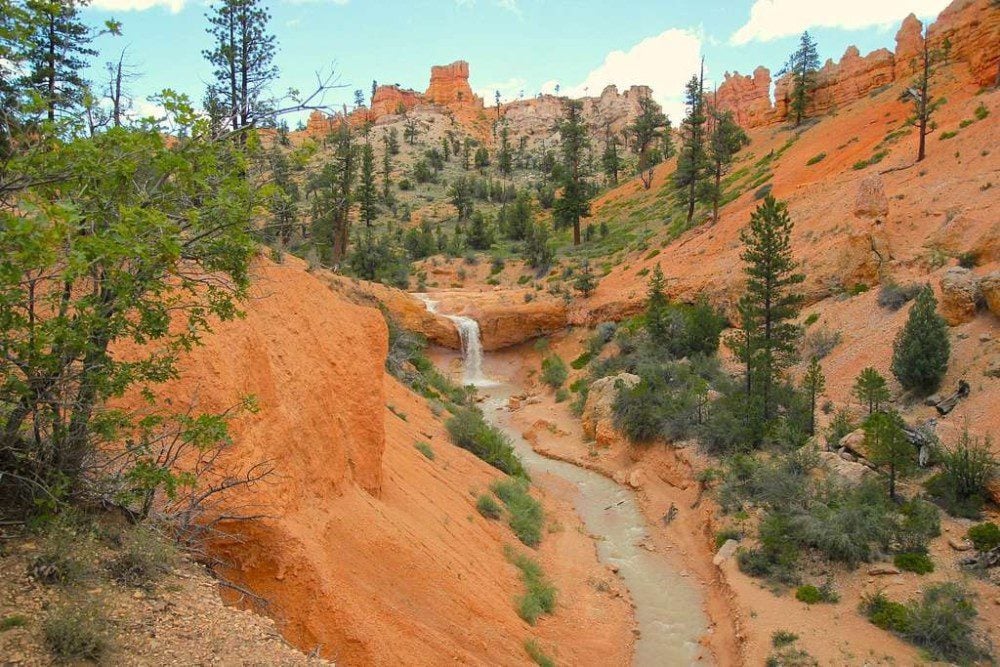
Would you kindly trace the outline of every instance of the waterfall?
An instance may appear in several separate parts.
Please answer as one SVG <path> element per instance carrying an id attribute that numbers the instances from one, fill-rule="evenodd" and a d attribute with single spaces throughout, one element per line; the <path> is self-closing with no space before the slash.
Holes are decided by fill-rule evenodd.
<path id="1" fill-rule="evenodd" d="M 455 324 L 460 336 L 463 365 L 463 384 L 481 387 L 494 385 L 495 383 L 483 375 L 482 370 L 483 351 L 479 323 L 471 317 L 440 313 Z M 431 300 L 427 294 L 419 293 L 412 294 L 423 301 L 428 311 L 436 314 L 438 302 Z"/>

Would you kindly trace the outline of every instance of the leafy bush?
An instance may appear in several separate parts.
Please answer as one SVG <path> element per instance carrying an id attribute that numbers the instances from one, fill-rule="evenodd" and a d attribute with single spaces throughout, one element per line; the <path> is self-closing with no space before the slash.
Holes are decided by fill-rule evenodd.
<path id="1" fill-rule="evenodd" d="M 489 494 L 480 494 L 477 499 L 476 506 L 477 511 L 485 518 L 495 520 L 499 519 L 502 515 L 502 510 L 499 504 Z"/>
<path id="2" fill-rule="evenodd" d="M 123 585 L 147 588 L 159 578 L 170 571 L 176 558 L 176 553 L 170 544 L 163 538 L 144 526 L 136 526 L 124 537 L 122 549 L 108 564 L 108 569 L 114 579 Z"/>
<path id="3" fill-rule="evenodd" d="M 453 416 L 445 424 L 453 442 L 458 446 L 469 451 L 492 466 L 512 476 L 527 478 L 527 474 L 508 437 L 501 431 L 486 423 L 480 411 L 473 407 L 457 408 Z"/>
<path id="4" fill-rule="evenodd" d="M 857 429 L 858 425 L 854 420 L 850 412 L 842 409 L 838 411 L 831 421 L 827 431 L 826 440 L 828 446 L 832 448 L 838 447 L 841 439 L 845 436 Z"/>
<path id="5" fill-rule="evenodd" d="M 880 628 L 901 634 L 907 633 L 911 626 L 910 613 L 906 606 L 900 603 L 889 600 L 882 591 L 864 596 L 861 603 L 861 610 L 872 623 Z"/>
<path id="6" fill-rule="evenodd" d="M 970 527 L 967 534 L 977 551 L 982 552 L 988 552 L 1000 546 L 1000 528 L 994 522 L 986 522 Z"/>
<path id="7" fill-rule="evenodd" d="M 769 195 L 772 191 L 773 185 L 769 183 L 763 186 L 757 190 L 754 194 L 754 200 L 757 201 L 763 199 Z"/>
<path id="8" fill-rule="evenodd" d="M 46 645 L 53 655 L 62 660 L 82 660 L 99 661 L 108 648 L 108 638 L 106 632 L 108 623 L 102 611 L 94 604 L 69 603 L 56 608 L 47 616 L 43 624 L 43 637 Z"/>
<path id="9" fill-rule="evenodd" d="M 826 328 L 822 328 L 817 330 L 809 332 L 803 339 L 802 346 L 802 356 L 806 359 L 823 359 L 841 342 L 841 333 L 838 331 L 832 331 Z"/>
<path id="10" fill-rule="evenodd" d="M 806 163 L 807 166 L 811 166 L 816 164 L 822 161 L 826 156 L 826 152 L 822 152 L 809 159 Z"/>
<path id="11" fill-rule="evenodd" d="M 525 587 L 525 594 L 518 599 L 518 613 L 521 618 L 533 626 L 541 615 L 554 613 L 555 608 L 556 590 L 547 579 L 538 563 L 524 554 L 518 553 L 508 547 L 506 551 L 508 559 L 520 570 L 522 581 Z"/>
<path id="12" fill-rule="evenodd" d="M 562 386 L 566 381 L 568 377 L 568 370 L 564 361 L 557 355 L 553 354 L 543 359 L 541 366 L 543 381 L 554 389 Z"/>
<path id="13" fill-rule="evenodd" d="M 433 461 L 436 457 L 436 455 L 429 443 L 423 441 L 419 441 L 414 444 L 415 448 L 428 459 Z"/>
<path id="14" fill-rule="evenodd" d="M 560 403 L 564 402 L 569 399 L 570 395 L 566 388 L 561 387 L 556 390 L 555 397 L 555 402 Z"/>
<path id="15" fill-rule="evenodd" d="M 820 587 L 810 584 L 800 586 L 796 589 L 795 598 L 809 605 L 821 603 L 835 603 L 839 601 L 839 595 L 833 590 L 831 581 L 827 581 Z"/>
<path id="16" fill-rule="evenodd" d="M 742 539 L 742 535 L 740 531 L 733 527 L 729 527 L 716 532 L 714 543 L 716 550 L 720 549 L 726 542 L 732 539 L 738 541 Z"/>
<path id="17" fill-rule="evenodd" d="M 534 638 L 525 639 L 524 646 L 526 652 L 534 663 L 540 667 L 555 667 L 555 661 L 546 654 Z"/>
<path id="18" fill-rule="evenodd" d="M 790 645 L 799 639 L 798 635 L 788 631 L 782 630 L 777 630 L 772 635 L 772 646 L 776 648 L 781 648 Z"/>
<path id="19" fill-rule="evenodd" d="M 535 547 L 540 543 L 542 535 L 542 526 L 544 522 L 544 513 L 541 504 L 529 494 L 529 485 L 523 480 L 514 478 L 503 480 L 498 480 L 491 485 L 491 489 L 504 504 L 508 511 L 508 523 L 512 530 L 521 542 L 528 546 Z"/>
<path id="20" fill-rule="evenodd" d="M 974 114 L 977 120 L 983 120 L 990 114 L 989 110 L 984 103 L 980 103 L 974 111 Z"/>
<path id="21" fill-rule="evenodd" d="M 949 513 L 968 518 L 977 518 L 989 494 L 988 487 L 997 474 L 1000 465 L 994 455 L 988 438 L 984 441 L 972 436 L 965 427 L 955 448 L 942 448 L 936 453 L 941 462 L 942 472 L 928 481 L 926 486 L 929 492 L 940 500 Z"/>
<path id="22" fill-rule="evenodd" d="M 79 583 L 88 575 L 89 568 L 86 556 L 88 539 L 77 526 L 73 526 L 72 519 L 60 518 L 48 525 L 41 541 L 40 548 L 31 565 L 31 573 L 34 578 L 44 584 L 72 585 Z"/>
<path id="23" fill-rule="evenodd" d="M 901 570 L 911 572 L 918 574 L 926 574 L 934 571 L 934 565 L 929 556 L 925 553 L 900 553 L 895 556 L 893 560 L 895 566 Z"/>
<path id="24" fill-rule="evenodd" d="M 913 299 L 916 295 L 922 289 L 920 285 L 912 283 L 904 286 L 899 285 L 893 282 L 887 282 L 880 287 L 877 299 L 877 303 L 881 307 L 892 311 L 896 311 Z"/>

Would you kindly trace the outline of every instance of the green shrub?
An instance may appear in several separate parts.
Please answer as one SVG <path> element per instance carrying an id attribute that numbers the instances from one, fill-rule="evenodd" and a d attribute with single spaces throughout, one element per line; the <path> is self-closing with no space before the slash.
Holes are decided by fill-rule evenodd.
<path id="1" fill-rule="evenodd" d="M 414 444 L 415 448 L 428 459 L 433 461 L 436 457 L 436 455 L 429 443 L 423 441 L 419 441 Z"/>
<path id="2" fill-rule="evenodd" d="M 147 588 L 172 569 L 176 559 L 176 552 L 171 544 L 150 529 L 143 526 L 135 526 L 124 536 L 122 548 L 107 565 L 109 572 L 114 579 L 123 585 L 143 588 Z"/>
<path id="3" fill-rule="evenodd" d="M 569 399 L 570 394 L 566 388 L 561 387 L 556 390 L 555 397 L 555 402 L 560 403 L 564 402 Z"/>
<path id="4" fill-rule="evenodd" d="M 522 581 L 525 587 L 525 594 L 518 599 L 517 608 L 519 616 L 533 626 L 540 616 L 555 613 L 556 590 L 545 576 L 539 564 L 525 554 L 518 553 L 508 546 L 506 552 L 508 560 L 520 570 Z"/>
<path id="5" fill-rule="evenodd" d="M 928 285 L 919 292 L 911 309 L 906 323 L 895 340 L 891 369 L 903 388 L 925 396 L 937 389 L 947 369 L 950 347 L 947 322 L 936 311 L 937 302 L 931 289 Z"/>
<path id="6" fill-rule="evenodd" d="M 934 571 L 934 564 L 928 555 L 924 553 L 900 553 L 895 556 L 893 561 L 895 566 L 901 570 L 923 575 Z"/>
<path id="7" fill-rule="evenodd" d="M 822 152 L 809 159 L 806 163 L 807 166 L 811 166 L 816 164 L 822 161 L 826 156 L 826 152 Z"/>
<path id="8" fill-rule="evenodd" d="M 584 352 L 571 362 L 571 367 L 576 370 L 581 370 L 589 364 L 594 355 L 593 351 L 587 350 Z"/>
<path id="9" fill-rule="evenodd" d="M 982 440 L 972 436 L 965 427 L 959 440 L 953 448 L 942 447 L 937 453 L 943 471 L 926 482 L 926 487 L 930 493 L 941 501 L 947 511 L 953 515 L 977 519 L 989 495 L 988 487 L 996 476 L 1000 464 L 993 454 L 989 439 Z"/>
<path id="10" fill-rule="evenodd" d="M 733 527 L 729 527 L 716 532 L 715 538 L 715 550 L 719 549 L 730 539 L 738 541 L 742 540 L 742 535 L 740 531 Z"/>
<path id="11" fill-rule="evenodd" d="M 902 634 L 908 632 L 911 626 L 910 613 L 906 606 L 900 603 L 889 600 L 882 591 L 862 596 L 861 611 L 873 624 L 883 629 Z"/>
<path id="12" fill-rule="evenodd" d="M 84 660 L 99 661 L 108 648 L 108 638 L 106 632 L 108 622 L 103 613 L 95 604 L 70 603 L 58 607 L 48 614 L 43 624 L 43 636 L 46 646 L 54 656 L 62 660 Z"/>
<path id="13" fill-rule="evenodd" d="M 777 630 L 772 635 L 772 646 L 775 648 L 781 648 L 791 644 L 798 640 L 798 635 L 789 631 L 781 630 Z"/>
<path id="14" fill-rule="evenodd" d="M 524 647 L 526 652 L 534 663 L 540 667 L 555 667 L 555 661 L 546 654 L 535 639 L 530 638 L 524 641 Z"/>
<path id="15" fill-rule="evenodd" d="M 901 286 L 893 282 L 887 282 L 880 287 L 877 302 L 879 306 L 892 311 L 896 311 L 913 299 L 922 288 L 917 284 L 912 284 Z"/>
<path id="16" fill-rule="evenodd" d="M 766 184 L 758 189 L 754 194 L 754 199 L 755 201 L 763 199 L 771 193 L 773 186 L 772 184 Z"/>
<path id="17" fill-rule="evenodd" d="M 939 134 L 939 140 L 945 140 L 950 139 L 958 135 L 958 131 L 947 131 Z"/>
<path id="18" fill-rule="evenodd" d="M 512 530 L 521 542 L 528 546 L 535 547 L 541 542 L 542 528 L 544 521 L 544 513 L 541 504 L 529 494 L 529 485 L 523 480 L 512 478 L 504 480 L 497 480 L 491 486 L 491 490 L 504 504 L 508 511 L 508 523 Z"/>
<path id="19" fill-rule="evenodd" d="M 80 583 L 90 572 L 86 554 L 89 549 L 89 538 L 77 527 L 72 525 L 72 519 L 61 518 L 46 527 L 38 552 L 31 565 L 31 573 L 34 578 L 44 584 L 74 585 Z"/>
<path id="20" fill-rule="evenodd" d="M 1000 546 L 1000 528 L 994 522 L 986 522 L 970 527 L 967 534 L 977 551 L 982 552 L 988 552 Z"/>
<path id="21" fill-rule="evenodd" d="M 983 120 L 989 116 L 989 110 L 984 103 L 980 103 L 974 111 L 974 114 L 977 120 Z"/>
<path id="22" fill-rule="evenodd" d="M 502 510 L 499 504 L 489 494 L 480 494 L 477 499 L 476 506 L 477 511 L 485 518 L 493 520 L 499 519 L 502 515 Z"/>
<path id="23" fill-rule="evenodd" d="M 459 408 L 446 423 L 446 427 L 454 444 L 469 451 L 492 466 L 512 476 L 527 478 L 527 474 L 508 437 L 502 432 L 485 422 L 481 413 L 476 407 Z"/>
<path id="24" fill-rule="evenodd" d="M 564 361 L 557 355 L 553 354 L 543 359 L 541 367 L 543 381 L 554 389 L 561 387 L 566 381 L 568 377 L 568 370 Z"/>
<path id="25" fill-rule="evenodd" d="M 28 617 L 22 614 L 11 614 L 0 619 L 0 632 L 4 632 L 9 630 L 27 625 L 28 621 Z"/>

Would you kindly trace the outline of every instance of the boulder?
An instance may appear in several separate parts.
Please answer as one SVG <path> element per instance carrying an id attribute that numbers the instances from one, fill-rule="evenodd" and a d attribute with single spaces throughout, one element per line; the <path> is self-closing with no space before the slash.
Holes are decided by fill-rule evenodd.
<path id="1" fill-rule="evenodd" d="M 822 467 L 830 474 L 835 475 L 849 484 L 854 485 L 860 484 L 867 477 L 873 474 L 872 470 L 865 465 L 855 461 L 846 460 L 842 455 L 832 452 L 818 452 Z"/>
<path id="2" fill-rule="evenodd" d="M 952 537 L 948 537 L 948 544 L 953 550 L 962 552 L 971 550 L 973 546 L 972 542 L 968 540 Z"/>
<path id="3" fill-rule="evenodd" d="M 868 569 L 868 574 L 872 576 L 878 576 L 897 575 L 901 573 L 899 569 L 894 566 L 887 564 L 876 564 Z"/>
<path id="4" fill-rule="evenodd" d="M 882 178 L 878 174 L 862 179 L 858 186 L 853 212 L 855 216 L 862 218 L 868 218 L 876 220 L 883 220 L 887 217 L 889 210 L 889 205 Z"/>
<path id="5" fill-rule="evenodd" d="M 552 299 L 544 300 L 539 299 L 528 303 L 497 303 L 486 301 L 473 307 L 472 314 L 479 323 L 484 351 L 493 351 L 514 345 L 561 330 L 567 326 L 567 310 L 564 301 Z"/>
<path id="6" fill-rule="evenodd" d="M 960 267 L 950 267 L 941 280 L 941 313 L 950 326 L 955 326 L 967 322 L 974 318 L 978 306 L 982 298 L 979 283 L 971 270 Z"/>
<path id="7" fill-rule="evenodd" d="M 996 270 L 986 275 L 979 280 L 979 288 L 988 309 L 994 315 L 1000 317 L 1000 270 Z"/>
<path id="8" fill-rule="evenodd" d="M 838 445 L 843 449 L 850 453 L 863 457 L 868 453 L 864 443 L 865 439 L 865 434 L 864 430 L 860 428 L 842 437 Z"/>
<path id="9" fill-rule="evenodd" d="M 602 439 L 606 440 L 614 432 L 613 423 L 613 406 L 620 388 L 632 388 L 642 380 L 638 375 L 627 373 L 622 373 L 617 375 L 599 379 L 591 383 L 581 419 L 584 432 L 588 437 L 593 438 L 600 444 L 611 445 L 611 442 L 601 443 Z"/>
<path id="10" fill-rule="evenodd" d="M 718 567 L 731 558 L 735 554 L 740 542 L 734 539 L 728 539 L 716 553 L 713 558 L 713 564 Z"/>

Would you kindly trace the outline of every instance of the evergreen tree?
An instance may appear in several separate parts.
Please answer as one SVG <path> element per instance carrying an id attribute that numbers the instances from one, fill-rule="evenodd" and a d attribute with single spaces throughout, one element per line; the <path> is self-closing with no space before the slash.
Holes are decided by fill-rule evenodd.
<path id="1" fill-rule="evenodd" d="M 660 265 L 657 264 L 650 276 L 647 287 L 647 298 L 645 314 L 645 327 L 652 342 L 658 346 L 667 345 L 671 329 L 671 316 L 669 300 L 666 294 L 666 281 Z"/>
<path id="2" fill-rule="evenodd" d="M 535 269 L 540 273 L 548 269 L 554 258 L 554 252 L 549 242 L 550 234 L 548 226 L 543 222 L 532 222 L 525 239 L 524 254 L 525 260 L 531 268 Z"/>
<path id="3" fill-rule="evenodd" d="M 487 250 L 493 245 L 494 237 L 492 226 L 490 221 L 482 211 L 477 211 L 472 214 L 467 237 L 467 242 L 472 249 L 483 251 Z"/>
<path id="4" fill-rule="evenodd" d="M 318 252 L 321 261 L 337 268 L 347 255 L 350 229 L 350 208 L 354 198 L 353 189 L 357 171 L 356 148 L 353 143 L 349 126 L 343 122 L 334 133 L 335 148 L 332 158 L 321 170 L 310 179 L 307 190 L 312 196 L 312 241 Z"/>
<path id="5" fill-rule="evenodd" d="M 393 206 L 393 199 L 391 190 L 392 162 L 392 154 L 391 142 L 388 134 L 383 134 L 383 144 L 382 167 L 381 173 L 382 179 L 382 199 L 385 205 L 389 206 Z"/>
<path id="6" fill-rule="evenodd" d="M 472 179 L 467 177 L 459 177 L 453 182 L 449 192 L 451 202 L 455 207 L 457 211 L 459 220 L 464 220 L 469 218 L 473 211 L 473 186 Z"/>
<path id="7" fill-rule="evenodd" d="M 497 155 L 497 164 L 498 170 L 501 175 L 508 176 L 512 173 L 512 156 L 509 138 L 509 130 L 507 122 L 503 122 L 500 133 L 500 143 Z"/>
<path id="8" fill-rule="evenodd" d="M 23 58 L 20 64 L 26 71 L 22 83 L 40 98 L 44 105 L 49 121 L 54 121 L 58 110 L 66 110 L 83 105 L 88 86 L 83 74 L 87 66 L 87 59 L 98 54 L 91 46 L 94 34 L 79 18 L 80 1 L 72 0 L 26 0 L 22 18 L 26 21 L 19 29 L 23 32 Z"/>
<path id="9" fill-rule="evenodd" d="M 618 140 L 616 134 L 611 130 L 610 123 L 605 128 L 605 149 L 602 156 L 602 169 L 610 184 L 614 186 L 618 184 L 619 172 L 622 166 L 622 161 L 618 151 Z"/>
<path id="10" fill-rule="evenodd" d="M 475 167 L 482 173 L 490 164 L 489 153 L 486 147 L 480 146 L 475 153 Z"/>
<path id="11" fill-rule="evenodd" d="M 677 189 L 684 193 L 687 209 L 687 224 L 692 222 L 696 205 L 703 195 L 705 177 L 709 166 L 706 148 L 705 125 L 707 120 L 703 90 L 703 81 L 704 67 L 702 63 L 701 75 L 692 77 L 686 86 L 685 99 L 687 114 L 681 125 L 682 144 L 674 177 L 674 184 Z"/>
<path id="12" fill-rule="evenodd" d="M 553 216 L 557 227 L 572 227 L 574 245 L 579 245 L 581 241 L 580 219 L 590 215 L 590 186 L 586 179 L 588 174 L 584 162 L 586 150 L 589 146 L 586 127 L 582 118 L 582 102 L 568 99 L 565 103 L 565 117 L 558 125 L 561 141 L 562 160 L 560 177 L 561 193 L 555 202 Z"/>
<path id="13" fill-rule="evenodd" d="M 730 341 L 730 346 L 745 365 L 748 413 L 746 422 L 755 437 L 762 436 L 763 430 L 775 415 L 777 392 L 784 370 L 794 362 L 799 329 L 792 321 L 798 312 L 801 296 L 794 288 L 804 280 L 804 275 L 795 272 L 797 265 L 792 258 L 790 237 L 793 226 L 785 204 L 768 195 L 752 214 L 749 225 L 740 233 L 744 248 L 741 254 L 747 278 L 745 291 L 739 302 L 740 330 Z"/>
<path id="14" fill-rule="evenodd" d="M 404 121 L 404 140 L 412 146 L 415 145 L 420 132 L 418 121 L 414 118 L 410 117 L 406 117 Z"/>
<path id="15" fill-rule="evenodd" d="M 803 388 L 808 396 L 809 404 L 809 416 L 808 433 L 810 436 L 815 435 L 815 415 L 817 398 L 825 392 L 825 378 L 818 358 L 814 356 L 811 360 L 809 366 L 803 379 Z"/>
<path id="16" fill-rule="evenodd" d="M 904 97 L 909 97 L 913 104 L 913 115 L 906 121 L 910 125 L 918 128 L 918 151 L 917 162 L 922 161 L 926 154 L 926 137 L 936 129 L 936 124 L 932 119 L 935 112 L 944 102 L 944 98 L 934 98 L 930 91 L 931 80 L 935 72 L 937 62 L 944 56 L 940 50 L 930 48 L 926 28 L 922 37 L 922 47 L 919 74 L 909 89 L 904 93 Z"/>
<path id="17" fill-rule="evenodd" d="M 668 116 L 665 122 L 663 130 L 661 134 L 660 151 L 664 160 L 668 160 L 675 156 L 676 150 L 673 141 L 673 130 L 671 121 Z"/>
<path id="18" fill-rule="evenodd" d="M 896 478 L 909 474 L 916 468 L 917 458 L 917 449 L 906 439 L 903 420 L 896 411 L 876 412 L 870 415 L 864 423 L 865 443 L 870 462 L 877 466 L 888 468 L 888 491 L 890 499 L 896 499 Z"/>
<path id="19" fill-rule="evenodd" d="M 398 133 L 395 127 L 392 127 L 387 134 L 388 140 L 388 144 L 389 153 L 393 156 L 400 154 L 400 146 L 398 137 Z"/>
<path id="20" fill-rule="evenodd" d="M 273 190 L 268 200 L 268 208 L 271 215 L 271 222 L 265 229 L 265 240 L 278 240 L 283 248 L 288 246 L 292 239 L 298 218 L 297 205 L 299 198 L 299 189 L 295 181 L 291 178 L 290 169 L 287 158 L 281 150 L 275 148 L 270 151 L 269 159 L 271 168 Z"/>
<path id="21" fill-rule="evenodd" d="M 852 392 L 862 405 L 867 407 L 869 415 L 881 410 L 882 405 L 890 400 L 890 395 L 886 380 L 877 370 L 871 367 L 865 367 L 856 379 Z"/>
<path id="22" fill-rule="evenodd" d="M 816 74 L 820 65 L 820 61 L 816 43 L 806 30 L 801 36 L 799 46 L 792 54 L 780 74 L 791 74 L 791 90 L 789 104 L 790 112 L 795 116 L 795 125 L 799 126 L 806 113 L 814 91 Z"/>
<path id="23" fill-rule="evenodd" d="M 937 303 L 931 288 L 927 286 L 916 296 L 905 325 L 895 340 L 891 370 L 903 388 L 924 395 L 929 394 L 937 389 L 947 370 L 950 348 L 947 324 L 935 309 Z"/>
<path id="24" fill-rule="evenodd" d="M 371 227 L 378 213 L 378 197 L 375 173 L 375 164 L 374 151 L 371 145 L 367 143 L 362 147 L 360 180 L 357 195 L 358 202 L 360 207 L 360 218 L 364 223 L 366 227 Z"/>
<path id="25" fill-rule="evenodd" d="M 597 280 L 591 268 L 589 260 L 584 259 L 581 264 L 572 286 L 586 298 L 597 288 Z"/>
<path id="26" fill-rule="evenodd" d="M 447 138 L 443 136 L 442 141 L 442 152 L 443 160 L 446 162 L 450 161 L 451 153 L 451 145 Z"/>
<path id="27" fill-rule="evenodd" d="M 749 138 L 735 121 L 731 111 L 721 112 L 715 109 L 712 114 L 713 123 L 709 141 L 709 152 L 714 174 L 714 184 L 711 189 L 711 194 L 713 206 L 713 222 L 718 222 L 719 201 L 722 194 L 722 176 L 727 172 L 733 161 L 734 156 L 740 149 L 749 144 Z"/>
<path id="28" fill-rule="evenodd" d="M 667 118 L 658 105 L 650 96 L 642 96 L 639 101 L 639 112 L 633 123 L 628 129 L 633 136 L 633 148 L 638 157 L 637 172 L 640 176 L 645 189 L 650 189 L 654 167 L 662 161 L 663 157 L 656 140 L 662 135 L 663 128 L 668 124 Z"/>
<path id="29" fill-rule="evenodd" d="M 229 118 L 230 130 L 237 131 L 255 125 L 268 117 L 273 110 L 271 102 L 263 97 L 267 88 L 277 77 L 278 71 L 273 62 L 276 47 L 275 38 L 267 31 L 271 17 L 269 11 L 262 6 L 260 0 L 221 0 L 212 7 L 207 16 L 210 24 L 207 30 L 213 41 L 212 49 L 203 51 L 203 55 L 213 67 L 213 80 L 210 84 L 210 94 L 217 96 L 222 103 Z"/>

